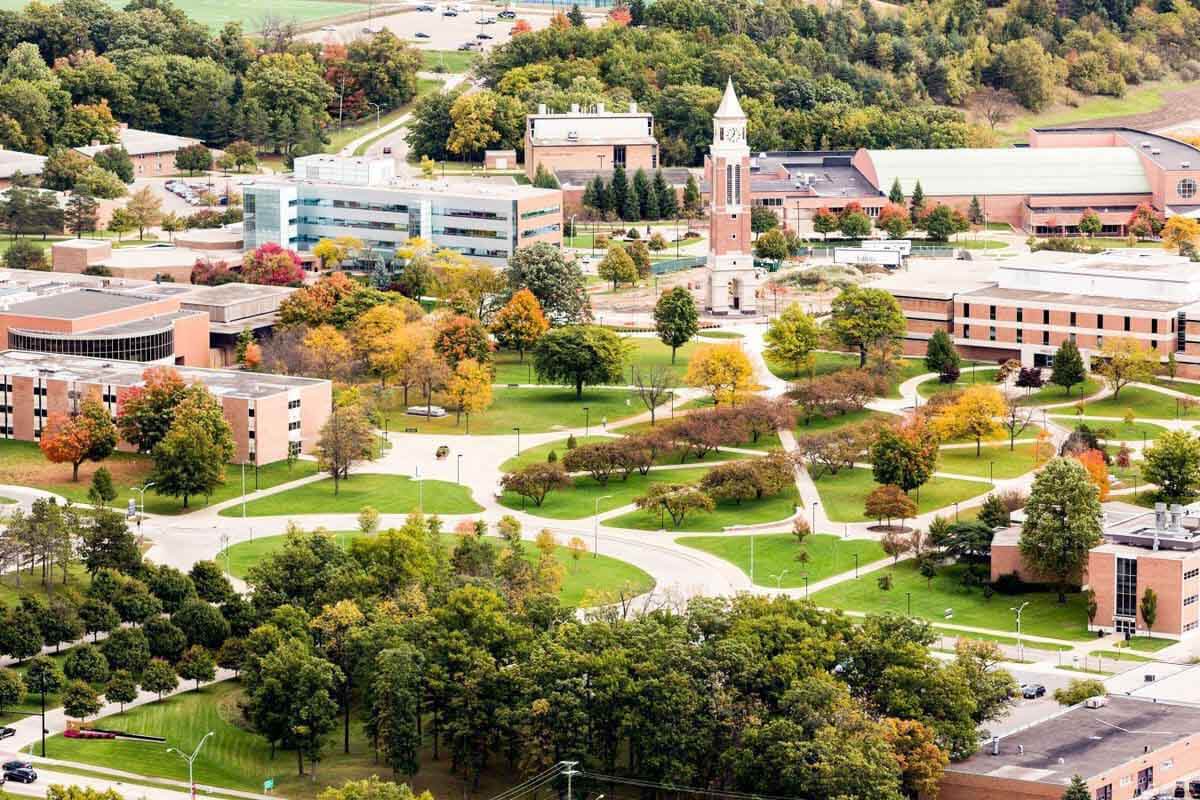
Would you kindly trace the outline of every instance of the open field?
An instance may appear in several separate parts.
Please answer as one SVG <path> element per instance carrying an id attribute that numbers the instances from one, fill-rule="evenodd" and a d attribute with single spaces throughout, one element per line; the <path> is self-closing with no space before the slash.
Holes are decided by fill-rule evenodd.
<path id="1" fill-rule="evenodd" d="M 350 478 L 340 481 L 339 493 L 335 494 L 332 478 L 310 483 L 246 503 L 246 516 L 282 516 L 315 513 L 356 513 L 365 506 L 371 506 L 382 513 L 410 513 L 419 509 L 419 503 L 423 500 L 425 514 L 465 514 L 483 510 L 471 498 L 469 488 L 439 480 L 416 481 L 402 475 L 365 473 L 351 473 Z M 221 511 L 222 516 L 236 517 L 242 514 L 242 506 L 238 504 Z"/>
<path id="2" fill-rule="evenodd" d="M 953 391 L 961 391 L 976 385 L 986 385 L 993 384 L 998 368 L 982 368 L 962 373 L 957 381 L 953 383 L 943 383 L 936 377 L 922 382 L 917 385 L 918 394 L 924 398 Z"/>
<path id="3" fill-rule="evenodd" d="M 656 338 L 638 337 L 627 337 L 625 340 L 629 349 L 629 356 L 623 373 L 624 381 L 632 386 L 634 367 L 640 368 L 644 373 L 653 367 L 669 368 L 675 376 L 675 383 L 681 385 L 689 360 L 698 347 L 707 343 L 692 341 L 677 350 L 675 364 L 671 365 L 671 352 L 669 347 Z M 521 384 L 542 383 L 533 368 L 532 356 L 527 352 L 523 362 L 519 360 L 519 354 L 509 351 L 501 351 L 495 354 L 495 384 Z M 706 344 L 720 344 L 715 341 Z"/>
<path id="4" fill-rule="evenodd" d="M 979 588 L 965 589 L 960 582 L 962 565 L 942 566 L 930 584 L 918 572 L 915 564 L 910 559 L 889 570 L 893 577 L 893 588 L 887 592 L 879 588 L 877 578 L 884 573 L 875 573 L 836 585 L 813 595 L 814 602 L 823 606 L 870 613 L 906 613 L 911 596 L 911 615 L 935 622 L 948 621 L 954 624 L 991 629 L 999 633 L 1015 631 L 1014 614 L 1008 609 L 1016 603 L 1030 601 L 1022 616 L 1022 631 L 1027 634 L 1070 640 L 1086 640 L 1095 635 L 1088 633 L 1084 594 L 1078 592 L 1069 594 L 1067 604 L 1058 604 L 1055 592 L 1030 592 L 1015 596 L 997 594 L 987 600 Z M 952 610 L 952 618 L 946 619 L 946 610 Z"/>
<path id="5" fill-rule="evenodd" d="M 793 515 L 800 502 L 797 490 L 793 485 L 776 495 L 758 500 L 746 500 L 739 504 L 732 502 L 718 502 L 713 513 L 690 513 L 678 527 L 674 525 L 669 515 L 653 511 L 637 510 L 605 521 L 606 526 L 656 531 L 662 529 L 674 532 L 690 532 L 719 531 L 731 526 L 760 524 L 784 520 Z"/>
<path id="6" fill-rule="evenodd" d="M 1091 376 L 1087 377 L 1083 383 L 1072 386 L 1069 394 L 1061 387 L 1048 382 L 1050 375 L 1049 370 L 1043 370 L 1043 377 L 1047 382 L 1043 387 L 1020 397 L 1017 401 L 1017 405 L 1026 406 L 1071 403 L 1095 394 L 1103 388 L 1101 380 Z"/>
<path id="7" fill-rule="evenodd" d="M 1087 98 L 1074 107 L 1055 106 L 1039 113 L 1027 113 L 1015 117 L 997 131 L 1004 142 L 1024 141 L 1028 130 L 1035 127 L 1048 127 L 1067 126 L 1095 120 L 1107 120 L 1134 115 L 1151 115 L 1157 112 L 1162 112 L 1172 99 L 1171 93 L 1187 88 L 1188 84 L 1181 81 L 1166 81 L 1145 84 L 1130 90 L 1121 98 L 1095 96 Z M 1139 125 L 1152 128 L 1170 124 L 1171 120 L 1163 119 L 1155 125 L 1143 122 Z"/>
<path id="8" fill-rule="evenodd" d="M 585 407 L 590 409 L 590 423 L 598 429 L 602 429 L 602 419 L 611 422 L 644 412 L 646 408 L 637 397 L 626 389 L 584 389 L 582 399 L 577 400 L 573 389 L 561 387 L 539 388 L 497 388 L 493 390 L 494 402 L 486 413 L 471 415 L 469 431 L 473 434 L 514 434 L 513 427 L 519 427 L 523 433 L 537 433 L 585 427 Z M 391 399 L 391 405 L 385 405 L 382 410 L 391 431 L 398 432 L 411 428 L 421 433 L 465 434 L 467 428 L 466 416 L 456 424 L 456 415 L 452 412 L 441 418 L 430 419 L 405 414 L 400 393 L 396 392 Z M 415 391 L 410 396 L 410 405 L 420 405 L 421 401 Z"/>
<path id="9" fill-rule="evenodd" d="M 1037 442 L 1018 443 L 1012 451 L 1006 443 L 981 447 L 978 457 L 974 447 L 958 447 L 939 450 L 938 471 L 984 478 L 1006 479 L 1017 477 L 1043 464 L 1048 458 L 1049 448 L 1043 447 L 1039 454 Z"/>
<path id="10" fill-rule="evenodd" d="M 1050 418 L 1072 429 L 1079 424 L 1085 424 L 1102 438 L 1110 443 L 1129 442 L 1140 440 L 1144 437 L 1148 440 L 1153 440 L 1166 431 L 1163 427 L 1152 423 L 1140 422 L 1127 423 L 1120 421 L 1091 419 L 1087 417 L 1054 416 Z"/>
<path id="11" fill-rule="evenodd" d="M 233 4 L 216 0 L 179 0 L 175 4 L 191 18 L 206 25 L 214 32 L 226 23 L 232 21 L 241 22 L 247 32 L 258 30 L 267 15 L 272 14 L 284 19 L 304 23 L 352 13 L 365 12 L 365 4 L 354 2 L 338 2 L 334 0 L 273 0 L 260 4 Z M 28 0 L 0 0 L 0 9 L 16 10 L 28 6 Z M 107 4 L 121 10 L 127 4 L 119 0 L 106 0 Z"/>
<path id="12" fill-rule="evenodd" d="M 1151 389 L 1139 387 L 1125 387 L 1118 398 L 1114 399 L 1111 395 L 1094 402 L 1085 402 L 1084 407 L 1084 415 L 1124 418 L 1127 411 L 1132 411 L 1136 419 L 1176 419 L 1177 409 L 1181 418 L 1191 417 L 1200 419 L 1200 412 L 1190 410 L 1174 397 Z"/>
<path id="13" fill-rule="evenodd" d="M 381 128 L 398 119 L 411 110 L 412 102 L 381 114 L 378 118 L 372 113 L 368 118 L 344 125 L 340 130 L 333 128 L 329 130 L 330 141 L 325 147 L 325 152 L 336 153 L 352 141 L 371 132 L 377 128 Z M 417 78 L 417 97 L 439 90 L 443 85 L 443 81 L 424 78 Z M 295 0 L 299 2 L 307 2 L 310 0 Z"/>
<path id="14" fill-rule="evenodd" d="M 828 519 L 838 522 L 856 522 L 869 521 L 863 510 L 865 497 L 877 486 L 869 469 L 854 468 L 849 470 L 840 470 L 837 475 L 826 474 L 814 480 Z M 985 493 L 991 488 L 985 481 L 971 481 L 934 477 L 910 496 L 917 502 L 919 514 L 950 506 L 956 501 L 960 502 Z"/>
<path id="15" fill-rule="evenodd" d="M 794 432 L 798 436 L 809 434 L 822 433 L 843 427 L 870 422 L 878 422 L 883 423 L 899 421 L 901 418 L 897 415 L 870 409 L 863 409 L 842 414 L 836 414 L 830 417 L 814 416 L 806 420 L 799 418 Z"/>
<path id="16" fill-rule="evenodd" d="M 479 54 L 474 52 L 451 50 L 422 50 L 423 68 L 428 71 L 442 72 L 454 74 L 467 72 L 479 59 Z"/>
<path id="17" fill-rule="evenodd" d="M 806 540 L 805 547 L 810 559 L 806 562 L 797 561 L 798 548 L 796 538 L 790 533 L 751 536 L 735 535 L 683 537 L 676 539 L 677 543 L 707 552 L 732 563 L 749 576 L 752 544 L 754 552 L 754 583 L 758 585 L 797 588 L 805 585 L 805 575 L 810 584 L 854 569 L 856 555 L 861 566 L 884 558 L 885 554 L 877 541 L 861 539 L 844 540 L 836 536 L 817 533 Z"/>
<path id="18" fill-rule="evenodd" d="M 581 476 L 574 479 L 575 488 L 550 492 L 540 507 L 512 492 L 505 492 L 499 501 L 503 506 L 516 510 L 523 510 L 538 516 L 563 520 L 580 519 L 592 516 L 598 508 L 601 513 L 619 508 L 634 502 L 635 498 L 645 493 L 652 483 L 691 483 L 699 480 L 707 471 L 707 466 L 674 470 L 661 470 L 653 469 L 644 476 L 635 472 L 626 480 L 621 480 L 619 476 L 612 477 L 606 486 L 602 486 L 589 476 Z"/>
<path id="19" fill-rule="evenodd" d="M 607 556 L 593 557 L 590 552 L 576 560 L 568 547 L 561 543 L 556 549 L 555 557 L 563 565 L 563 584 L 559 596 L 564 605 L 580 605 L 588 591 L 612 589 L 630 585 L 638 593 L 649 591 L 654 585 L 653 579 L 642 570 L 626 562 Z M 251 566 L 283 547 L 285 536 L 278 535 L 235 544 L 215 558 L 223 568 L 228 562 L 229 571 L 238 578 L 245 578 Z M 332 533 L 341 547 L 346 547 L 351 539 L 362 534 L 356 531 Z M 531 542 L 525 542 L 524 557 L 535 564 L 540 554 Z M 442 545 L 449 552 L 459 540 L 457 534 L 447 533 L 441 536 Z M 504 545 L 499 539 L 489 539 L 499 547 Z"/>
<path id="20" fill-rule="evenodd" d="M 124 508 L 130 498 L 140 501 L 139 493 L 131 491 L 130 487 L 142 485 L 148 478 L 152 465 L 149 457 L 123 452 L 115 453 L 100 463 L 87 462 L 80 467 L 80 479 L 72 483 L 70 465 L 49 463 L 35 443 L 0 439 L 0 484 L 8 483 L 29 486 L 53 492 L 77 503 L 88 503 L 87 495 L 92 475 L 100 466 L 108 469 L 119 494 L 113 507 Z M 268 488 L 316 473 L 316 461 L 301 459 L 289 464 L 284 461 L 258 467 L 257 472 L 251 464 L 246 467 L 246 492 L 251 492 L 258 488 Z M 189 510 L 239 497 L 242 492 L 241 465 L 226 465 L 224 483 L 209 497 L 189 497 Z M 173 515 L 184 511 L 181 499 L 157 495 L 151 490 L 145 494 L 145 509 L 147 513 Z"/>

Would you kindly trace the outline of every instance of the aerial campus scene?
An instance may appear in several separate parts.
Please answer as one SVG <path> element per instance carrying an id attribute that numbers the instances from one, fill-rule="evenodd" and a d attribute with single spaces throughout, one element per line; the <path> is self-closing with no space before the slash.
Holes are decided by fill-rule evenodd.
<path id="1" fill-rule="evenodd" d="M 1200 7 L 1186 0 L 588 0 L 579 3 L 344 0 L 0 0 L 0 793 L 66 800 L 827 800 L 1156 800 L 1200 797 L 1200 61 Z"/>

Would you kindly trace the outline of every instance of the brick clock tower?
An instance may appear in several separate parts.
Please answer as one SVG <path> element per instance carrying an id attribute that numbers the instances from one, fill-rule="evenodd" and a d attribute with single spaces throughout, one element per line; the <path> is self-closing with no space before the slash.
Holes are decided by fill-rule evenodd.
<path id="1" fill-rule="evenodd" d="M 708 309 L 715 315 L 734 313 L 752 314 L 757 312 L 757 291 L 762 281 L 762 272 L 754 268 L 751 241 L 750 153 L 747 141 L 747 118 L 741 107 L 730 79 L 727 83 L 721 103 L 714 117 L 714 136 L 709 155 L 705 158 L 705 176 L 710 192 L 710 209 L 708 269 Z"/>

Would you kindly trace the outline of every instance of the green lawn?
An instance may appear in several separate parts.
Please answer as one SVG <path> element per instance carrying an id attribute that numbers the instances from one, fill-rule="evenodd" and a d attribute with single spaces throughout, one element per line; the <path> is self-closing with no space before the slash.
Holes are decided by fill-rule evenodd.
<path id="1" fill-rule="evenodd" d="M 859 367 L 859 356 L 855 353 L 828 351 L 819 351 L 815 354 L 815 365 L 812 373 L 818 376 L 844 369 L 850 369 Z M 899 397 L 899 385 L 906 380 L 928 372 L 923 359 L 913 358 L 902 358 L 897 361 L 897 367 L 889 386 L 888 397 Z M 797 370 L 793 365 L 775 361 L 769 358 L 764 360 L 772 374 L 781 379 L 791 381 L 808 378 L 810 374 L 808 369 Z"/>
<path id="2" fill-rule="evenodd" d="M 15 499 L 3 496 L 0 496 L 0 505 L 9 505 L 14 504 L 17 502 Z"/>
<path id="3" fill-rule="evenodd" d="M 854 468 L 849 470 L 841 470 L 835 475 L 826 474 L 814 481 L 819 492 L 824 509 L 829 519 L 838 522 L 854 522 L 871 521 L 864 514 L 863 507 L 866 496 L 877 486 L 870 470 L 863 468 Z M 934 477 L 919 489 L 919 500 L 915 491 L 912 495 L 917 502 L 919 514 L 951 506 L 956 501 L 960 502 L 987 492 L 990 488 L 989 483 Z"/>
<path id="4" fill-rule="evenodd" d="M 1090 419 L 1086 417 L 1066 416 L 1054 416 L 1050 418 L 1072 428 L 1082 423 L 1086 425 L 1103 438 L 1112 443 L 1140 441 L 1144 435 L 1147 440 L 1153 440 L 1166 431 L 1164 427 L 1150 423 L 1141 422 L 1127 423 L 1121 421 Z"/>
<path id="5" fill-rule="evenodd" d="M 308 22 L 364 11 L 363 5 L 352 2 L 335 2 L 331 0 L 274 0 L 267 6 L 259 4 L 231 5 L 220 0 L 179 0 L 174 4 L 192 19 L 206 25 L 214 32 L 229 21 L 241 22 L 248 33 L 257 31 L 268 12 L 278 17 L 283 21 Z M 29 0 L 0 0 L 0 9 L 18 10 L 26 6 Z M 121 0 L 107 0 L 107 4 L 117 9 L 125 8 L 126 3 Z"/>
<path id="6" fill-rule="evenodd" d="M 1188 409 L 1181 404 L 1177 404 L 1177 398 L 1148 388 L 1136 387 L 1124 387 L 1121 392 L 1119 398 L 1115 399 L 1109 396 L 1097 401 L 1085 403 L 1085 415 L 1096 416 L 1105 416 L 1123 418 L 1127 411 L 1132 411 L 1137 419 L 1175 419 L 1177 407 L 1181 417 L 1189 416 Z M 1192 411 L 1190 416 L 1195 416 L 1197 412 Z"/>
<path id="7" fill-rule="evenodd" d="M 1100 651 L 1093 651 L 1090 655 L 1094 657 L 1101 657 L 1117 663 L 1150 663 L 1155 661 L 1155 658 L 1137 655 L 1129 652 L 1116 650 L 1104 650 Z"/>
<path id="8" fill-rule="evenodd" d="M 560 537 L 561 543 L 554 554 L 564 568 L 564 580 L 559 595 L 564 604 L 578 606 L 588 591 L 620 588 L 627 585 L 633 587 L 639 594 L 648 591 L 655 585 L 653 579 L 642 570 L 626 562 L 604 555 L 595 558 L 589 553 L 577 560 L 573 558 L 572 551 L 564 545 L 566 540 Z M 283 547 L 285 536 L 278 535 L 235 544 L 215 557 L 222 568 L 228 563 L 229 571 L 238 578 L 245 578 L 251 566 Z M 333 533 L 340 546 L 346 547 L 351 539 L 364 534 L 355 531 Z M 441 535 L 442 546 L 449 551 L 457 544 L 458 535 L 451 533 Z M 525 542 L 524 555 L 533 564 L 540 555 L 531 542 Z M 584 537 L 590 550 L 593 541 Z M 498 547 L 504 546 L 499 539 L 494 539 Z"/>
<path id="9" fill-rule="evenodd" d="M 80 467 L 80 480 L 72 483 L 70 465 L 48 463 L 35 443 L 0 439 L 0 484 L 8 483 L 31 486 L 53 492 L 77 503 L 88 503 L 87 495 L 93 473 L 101 466 L 109 470 L 119 494 L 113 506 L 124 509 L 130 498 L 140 501 L 140 496 L 129 487 L 144 485 L 152 468 L 151 459 L 137 454 L 118 452 L 99 464 L 88 462 Z M 256 472 L 253 466 L 246 466 L 246 491 L 251 492 L 258 488 L 268 488 L 314 474 L 317 462 L 309 460 L 297 460 L 289 466 L 286 461 L 260 466 Z M 189 497 L 189 510 L 232 499 L 242 494 L 242 465 L 226 465 L 226 481 L 209 497 Z M 172 515 L 184 512 L 181 499 L 158 495 L 151 489 L 144 494 L 146 513 Z"/>
<path id="10" fill-rule="evenodd" d="M 567 439 L 563 438 L 537 446 L 524 448 L 519 455 L 511 457 L 501 464 L 500 468 L 501 472 L 511 472 L 517 469 L 536 463 L 546 462 L 550 452 L 554 450 L 560 461 L 567 453 Z M 594 436 L 576 436 L 577 445 L 593 444 L 607 441 L 611 442 L 619 440 L 609 436 Z"/>
<path id="11" fill-rule="evenodd" d="M 45 584 L 41 580 L 41 567 L 35 567 L 32 573 L 27 569 L 19 574 L 15 572 L 6 572 L 0 575 L 0 606 L 15 606 L 19 604 L 22 597 L 30 596 L 45 600 L 57 593 L 63 592 L 76 593 L 85 591 L 90 583 L 90 577 L 81 564 L 74 563 L 68 567 L 68 582 L 63 584 L 61 570 L 56 569 L 53 576 Z"/>
<path id="12" fill-rule="evenodd" d="M 423 498 L 425 514 L 465 514 L 483 510 L 472 500 L 468 487 L 439 480 L 422 480 L 423 487 L 418 487 L 418 482 L 401 475 L 366 473 L 352 473 L 349 479 L 341 481 L 338 494 L 334 496 L 334 482 L 330 479 L 320 480 L 246 503 L 246 516 L 281 516 L 316 513 L 357 513 L 363 506 L 371 506 L 382 513 L 409 513 L 418 510 L 418 500 Z M 239 504 L 220 511 L 221 516 L 241 516 L 242 508 Z"/>
<path id="13" fill-rule="evenodd" d="M 1116 646 L 1121 649 L 1127 649 L 1139 652 L 1157 652 L 1179 642 L 1176 640 L 1165 638 L 1156 638 L 1139 635 L 1131 637 L 1128 642 L 1119 642 Z"/>
<path id="14" fill-rule="evenodd" d="M 958 447 L 940 450 L 937 470 L 942 472 L 974 476 L 986 479 L 990 477 L 997 479 L 1005 479 L 1018 477 L 1045 462 L 1046 454 L 1037 459 L 1037 443 L 1026 442 L 1017 445 L 1010 451 L 1008 444 L 983 446 L 978 457 L 974 447 Z"/>
<path id="15" fill-rule="evenodd" d="M 985 250 L 1002 249 L 1008 246 L 1007 242 L 991 239 L 956 239 L 949 243 L 953 246 L 969 250 Z"/>
<path id="16" fill-rule="evenodd" d="M 676 470 L 652 470 L 644 476 L 635 472 L 626 480 L 622 480 L 616 475 L 603 487 L 589 476 L 580 476 L 574 479 L 575 488 L 550 492 L 540 507 L 512 492 L 505 492 L 499 501 L 503 506 L 516 510 L 520 509 L 541 517 L 556 519 L 580 519 L 592 516 L 596 511 L 598 498 L 607 497 L 599 500 L 598 510 L 603 513 L 634 502 L 635 498 L 645 493 L 651 483 L 692 483 L 703 477 L 708 467 L 696 467 Z"/>
<path id="17" fill-rule="evenodd" d="M 713 330 L 702 330 L 697 334 L 699 338 L 720 339 L 739 339 L 744 338 L 744 334 L 732 331 Z"/>
<path id="18" fill-rule="evenodd" d="M 962 565 L 942 566 L 930 586 L 918 572 L 912 560 L 902 562 L 891 570 L 894 585 L 890 591 L 882 591 L 877 584 L 878 572 L 836 585 L 814 595 L 812 600 L 823 606 L 869 613 L 906 613 L 910 593 L 912 615 L 927 620 L 988 629 L 1001 633 L 1015 632 L 1015 619 L 1010 607 L 1029 601 L 1022 617 L 1022 632 L 1028 634 L 1070 640 L 1083 640 L 1095 637 L 1087 629 L 1086 603 L 1083 593 L 1069 594 L 1067 604 L 1058 604 L 1055 592 L 1031 592 L 1016 596 L 995 594 L 989 601 L 980 588 L 965 589 L 960 582 Z M 952 619 L 945 617 L 946 609 L 952 609 Z"/>
<path id="19" fill-rule="evenodd" d="M 860 410 L 839 414 L 829 417 L 815 416 L 806 421 L 800 418 L 794 431 L 797 436 L 808 434 L 826 432 L 846 426 L 859 424 L 872 421 L 885 422 L 893 422 L 901 419 L 897 415 L 869 409 Z"/>
<path id="20" fill-rule="evenodd" d="M 935 377 L 917 384 L 918 395 L 925 398 L 948 392 L 963 390 L 975 385 L 994 385 L 998 368 L 983 368 L 962 373 L 957 381 L 953 383 L 943 383 Z"/>
<path id="21" fill-rule="evenodd" d="M 718 531 L 731 526 L 759 524 L 783 520 L 795 513 L 796 506 L 800 504 L 798 493 L 793 485 L 776 495 L 758 500 L 750 500 L 737 504 L 730 502 L 719 502 L 713 512 L 692 514 L 686 517 L 682 525 L 675 527 L 669 515 L 648 511 L 637 510 L 618 517 L 606 520 L 604 524 L 613 527 L 656 531 L 662 529 L 670 531 L 687 532 Z"/>
<path id="22" fill-rule="evenodd" d="M 1187 381 L 1179 380 L 1173 381 L 1168 378 L 1155 378 L 1154 383 L 1163 387 L 1195 396 L 1200 397 L 1200 382 Z"/>
<path id="23" fill-rule="evenodd" d="M 707 552 L 732 563 L 749 575 L 750 571 L 751 539 L 754 551 L 754 583 L 761 586 L 803 587 L 806 575 L 810 584 L 854 569 L 856 555 L 861 566 L 884 558 L 885 554 L 877 541 L 861 539 L 846 540 L 829 534 L 817 534 L 809 537 L 804 545 L 810 559 L 806 562 L 797 561 L 799 550 L 795 537 L 789 533 L 782 534 L 702 536 L 677 538 L 677 543 Z"/>
<path id="24" fill-rule="evenodd" d="M 1085 98 L 1075 106 L 1056 106 L 1038 113 L 1026 113 L 1015 117 L 999 130 L 1002 139 L 1006 144 L 1018 141 L 1024 142 L 1029 129 L 1063 126 L 1075 123 L 1156 111 L 1164 105 L 1163 93 L 1184 88 L 1187 84 L 1180 81 L 1163 81 L 1144 84 L 1128 91 L 1121 97 L 1092 96 Z"/>
<path id="25" fill-rule="evenodd" d="M 641 337 L 626 337 L 625 341 L 629 348 L 629 358 L 623 372 L 624 379 L 628 384 L 633 385 L 633 368 L 640 367 L 644 372 L 655 366 L 670 368 L 674 374 L 676 383 L 681 383 L 689 360 L 697 348 L 702 345 L 694 340 L 679 348 L 676 354 L 676 363 L 672 366 L 670 348 L 657 339 Z M 501 351 L 495 354 L 495 384 L 535 384 L 542 383 L 533 369 L 531 356 L 527 353 L 523 362 L 519 360 L 519 354 L 509 351 Z"/>
<path id="26" fill-rule="evenodd" d="M 514 434 L 513 427 L 519 427 L 524 433 L 539 433 L 585 427 L 585 407 L 590 409 L 590 422 L 598 431 L 602 426 L 602 418 L 612 422 L 645 412 L 643 402 L 629 391 L 622 389 L 585 389 L 581 399 L 577 400 L 573 389 L 555 387 L 518 389 L 498 388 L 493 390 L 494 403 L 487 412 L 470 416 L 470 434 Z M 467 432 L 466 417 L 456 423 L 456 415 L 451 412 L 444 418 L 430 419 L 405 414 L 400 393 L 395 391 L 389 404 L 382 409 L 391 431 L 398 432 L 411 428 L 420 433 L 462 434 Z M 421 402 L 414 391 L 410 396 L 410 404 L 418 406 Z"/>
<path id="27" fill-rule="evenodd" d="M 467 51 L 454 51 L 422 50 L 423 70 L 451 73 L 463 73 L 468 71 L 480 57 L 478 53 Z"/>
<path id="28" fill-rule="evenodd" d="M 1023 406 L 1034 406 L 1075 402 L 1081 399 L 1095 394 L 1103 388 L 1102 381 L 1089 376 L 1083 383 L 1072 386 L 1069 394 L 1061 387 L 1053 384 L 1047 383 L 1041 388 L 1022 396 L 1018 399 L 1017 404 Z M 1048 379 L 1050 371 L 1044 371 L 1044 378 Z"/>

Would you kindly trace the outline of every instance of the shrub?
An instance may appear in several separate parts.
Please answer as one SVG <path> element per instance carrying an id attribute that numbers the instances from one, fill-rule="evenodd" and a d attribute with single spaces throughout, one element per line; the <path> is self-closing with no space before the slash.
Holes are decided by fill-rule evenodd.
<path id="1" fill-rule="evenodd" d="M 939 373 L 938 379 L 940 383 L 947 384 L 952 384 L 958 381 L 961 374 L 959 367 L 954 365 L 949 365 Z"/>

